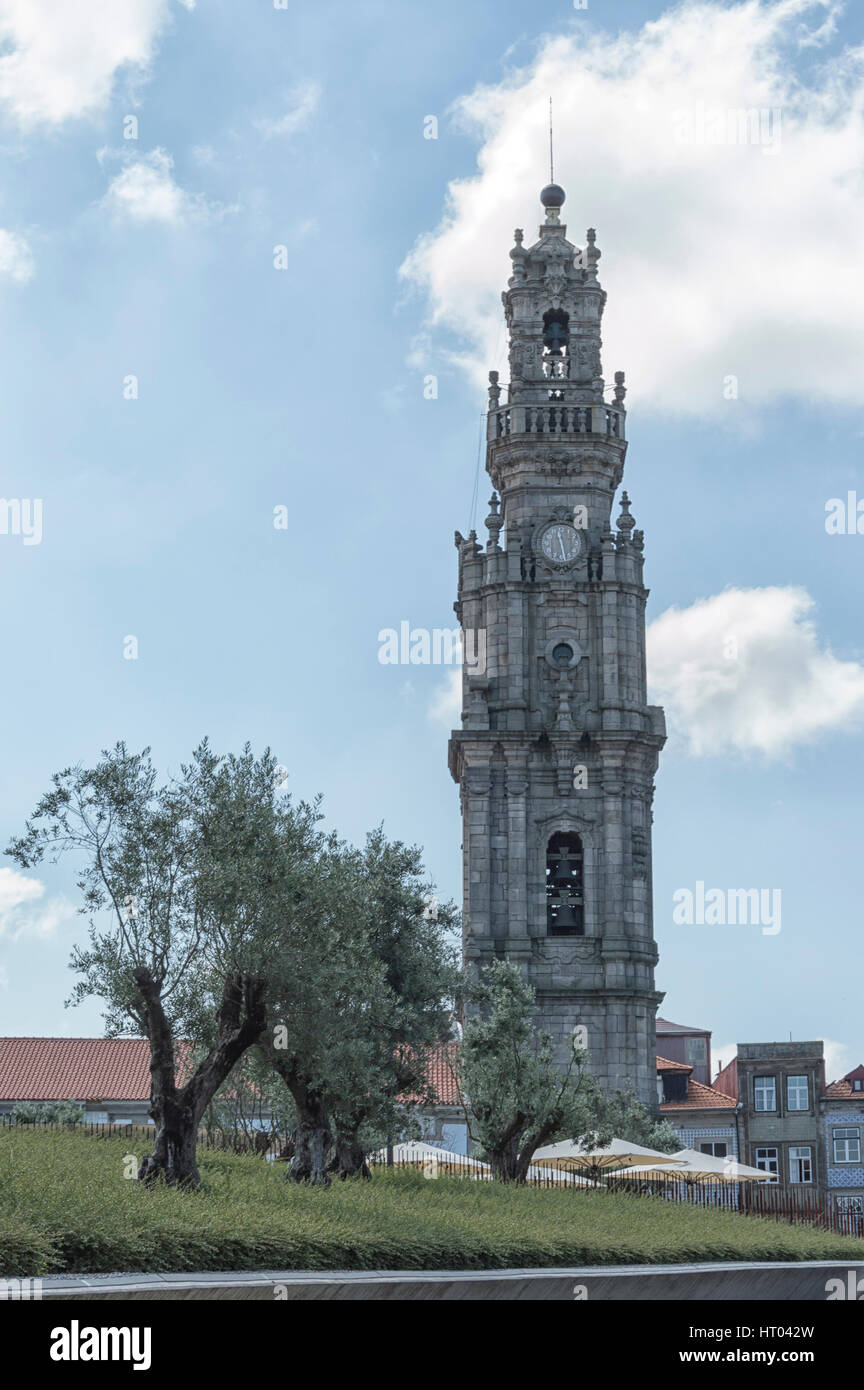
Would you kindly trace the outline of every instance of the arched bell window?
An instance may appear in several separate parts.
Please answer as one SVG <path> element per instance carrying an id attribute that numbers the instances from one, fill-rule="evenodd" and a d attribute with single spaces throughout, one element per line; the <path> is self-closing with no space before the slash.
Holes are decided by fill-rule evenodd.
<path id="1" fill-rule="evenodd" d="M 543 354 L 542 369 L 545 378 L 551 382 L 561 379 L 570 377 L 569 334 L 569 317 L 565 310 L 558 309 L 550 309 L 543 315 Z M 563 393 L 560 388 L 552 386 L 548 393 L 549 400 L 563 400 Z"/>
<path id="2" fill-rule="evenodd" d="M 583 849 L 580 837 L 575 832 L 558 832 L 549 839 L 547 848 L 546 869 L 547 935 L 552 936 L 584 936 L 583 859 Z"/>
<path id="3" fill-rule="evenodd" d="M 561 356 L 569 343 L 569 316 L 566 311 L 557 308 L 546 311 L 543 318 L 543 341 L 544 347 L 550 355 Z"/>

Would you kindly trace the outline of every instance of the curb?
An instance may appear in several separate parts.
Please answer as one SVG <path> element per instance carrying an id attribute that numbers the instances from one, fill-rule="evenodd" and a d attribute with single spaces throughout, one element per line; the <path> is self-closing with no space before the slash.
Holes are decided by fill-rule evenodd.
<path id="1" fill-rule="evenodd" d="M 864 1302 L 864 1260 L 847 1262 L 731 1263 L 479 1271 L 353 1271 L 343 1272 L 281 1271 L 163 1274 L 65 1275 L 45 1277 L 41 1282 L 42 1300 L 240 1300 L 269 1301 L 328 1300 L 399 1300 L 690 1301 L 828 1301 L 828 1280 L 839 1279 L 849 1299 L 861 1280 L 860 1300 Z"/>

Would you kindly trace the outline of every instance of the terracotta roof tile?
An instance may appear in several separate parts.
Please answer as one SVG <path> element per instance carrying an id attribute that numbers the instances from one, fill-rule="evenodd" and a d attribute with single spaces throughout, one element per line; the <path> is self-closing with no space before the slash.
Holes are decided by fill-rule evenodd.
<path id="1" fill-rule="evenodd" d="M 673 1111 L 681 1109 L 736 1109 L 737 1103 L 735 1099 L 690 1078 L 688 1082 L 688 1090 L 687 1099 L 660 1104 L 660 1111 Z"/>
<path id="2" fill-rule="evenodd" d="M 149 1042 L 145 1039 L 77 1038 L 0 1038 L 0 1101 L 30 1100 L 125 1101 L 150 1101 Z"/>
<path id="3" fill-rule="evenodd" d="M 657 1072 L 669 1071 L 670 1072 L 683 1072 L 690 1073 L 694 1069 L 690 1065 L 674 1061 L 663 1057 L 656 1056 Z"/>
<path id="4" fill-rule="evenodd" d="M 837 1099 L 855 1099 L 864 1102 L 864 1065 L 859 1065 L 839 1080 L 830 1084 L 825 1091 L 826 1098 Z M 860 1083 L 857 1089 L 852 1085 L 856 1080 Z"/>
<path id="5" fill-rule="evenodd" d="M 435 1089 L 437 1096 L 437 1104 L 445 1106 L 459 1106 L 459 1099 L 450 1064 L 454 1061 L 458 1053 L 458 1043 L 452 1042 L 433 1051 L 428 1071 L 428 1078 Z"/>

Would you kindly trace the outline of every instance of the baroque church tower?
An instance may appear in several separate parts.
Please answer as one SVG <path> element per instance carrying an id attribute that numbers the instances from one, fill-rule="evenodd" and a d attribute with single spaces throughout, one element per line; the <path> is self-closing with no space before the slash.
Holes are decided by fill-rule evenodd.
<path id="1" fill-rule="evenodd" d="M 546 216 L 537 241 L 527 248 L 516 230 L 511 276 L 502 297 L 509 336 L 510 388 L 490 372 L 486 467 L 493 484 L 487 543 L 455 533 L 459 556 L 457 613 L 464 635 L 462 726 L 450 739 L 449 765 L 462 797 L 464 876 L 463 950 L 467 969 L 473 973 L 496 957 L 517 962 L 536 992 L 538 1025 L 553 1035 L 558 1060 L 566 1061 L 576 1028 L 589 1053 L 589 1068 L 607 1088 L 631 1088 L 646 1104 L 656 1104 L 655 1014 L 662 996 L 654 990 L 655 945 L 652 918 L 651 829 L 654 774 L 665 737 L 663 710 L 647 704 L 642 532 L 636 529 L 626 491 L 613 529 L 613 498 L 622 478 L 626 450 L 624 373 L 617 373 L 610 401 L 602 378 L 600 327 L 606 296 L 598 281 L 595 232 L 588 230 L 584 251 L 569 242 L 559 216 L 566 194 L 553 182 L 540 193 Z"/>

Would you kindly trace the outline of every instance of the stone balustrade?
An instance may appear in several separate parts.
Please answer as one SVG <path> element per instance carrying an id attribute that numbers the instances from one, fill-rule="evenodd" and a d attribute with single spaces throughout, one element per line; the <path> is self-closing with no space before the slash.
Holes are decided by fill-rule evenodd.
<path id="1" fill-rule="evenodd" d="M 624 440 L 625 436 L 625 413 L 612 406 L 577 406 L 554 402 L 546 404 L 526 405 L 503 405 L 488 411 L 487 439 L 491 441 L 510 435 L 567 436 L 598 434 Z"/>

